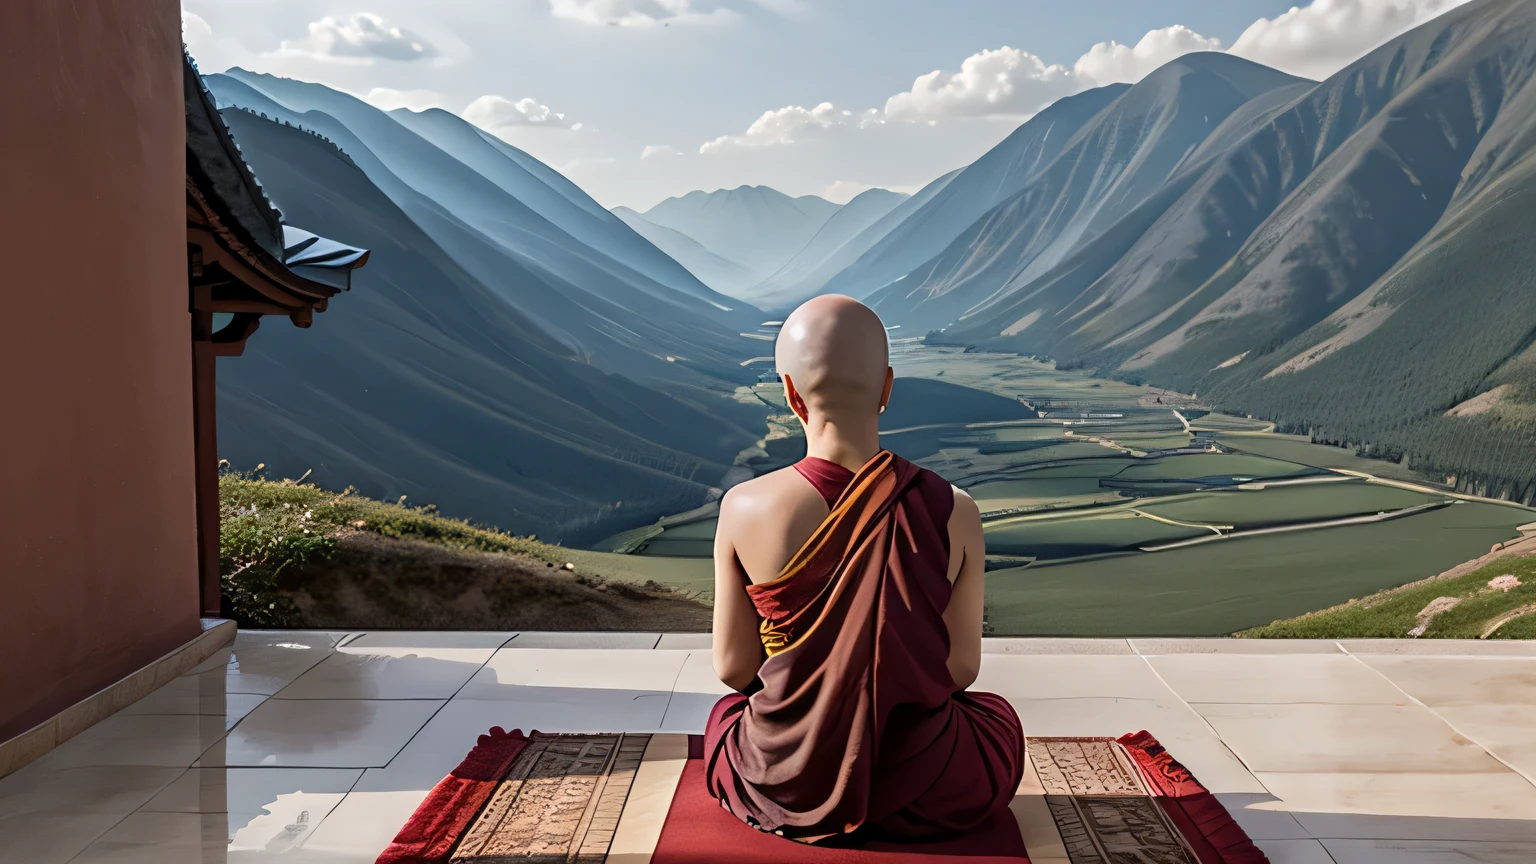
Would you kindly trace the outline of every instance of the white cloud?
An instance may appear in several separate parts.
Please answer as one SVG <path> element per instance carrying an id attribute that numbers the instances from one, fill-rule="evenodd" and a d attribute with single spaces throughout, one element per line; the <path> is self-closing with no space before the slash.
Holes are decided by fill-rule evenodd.
<path id="1" fill-rule="evenodd" d="M 461 114 L 464 119 L 479 128 L 503 138 L 508 130 L 524 127 L 567 128 L 577 132 L 582 124 L 568 122 L 565 114 L 557 112 L 529 96 L 514 102 L 501 96 L 488 94 L 478 98 L 468 105 Z"/>
<path id="2" fill-rule="evenodd" d="M 959 72 L 950 75 L 937 70 L 917 78 L 910 90 L 891 97 L 885 104 L 884 113 L 889 118 L 913 119 L 947 116 L 1027 116 L 1080 88 L 1071 70 L 1059 65 L 1048 65 L 1033 54 L 1005 46 L 972 55 L 963 61 Z"/>
<path id="3" fill-rule="evenodd" d="M 343 20 L 328 16 L 308 25 L 308 36 L 301 40 L 283 40 L 278 53 L 309 55 L 320 59 L 366 63 L 376 59 L 407 61 L 429 59 L 437 55 L 436 48 L 418 35 L 393 25 L 378 15 L 364 12 L 355 14 Z"/>
<path id="4" fill-rule="evenodd" d="M 675 155 L 679 156 L 683 155 L 679 149 L 670 145 L 647 145 L 642 151 L 640 158 L 643 160 L 668 155 Z"/>
<path id="5" fill-rule="evenodd" d="M 812 108 L 789 106 L 763 113 L 743 134 L 722 136 L 702 144 L 700 154 L 720 153 L 739 148 L 758 148 L 793 144 L 835 127 L 870 128 L 893 122 L 918 123 L 933 126 L 944 120 L 984 118 L 1025 119 L 1055 101 L 1088 88 L 1118 81 L 1133 81 L 1182 54 L 1219 47 L 1219 40 L 1206 38 L 1185 27 L 1177 26 L 1150 32 L 1132 48 L 1109 41 L 1095 46 L 1082 56 L 1072 69 L 1056 64 L 1047 64 L 1036 55 L 1007 46 L 981 51 L 966 58 L 954 74 L 937 70 L 917 78 L 910 89 L 887 99 L 884 107 L 855 112 L 824 103 Z"/>
<path id="6" fill-rule="evenodd" d="M 721 7 L 707 13 L 694 11 L 690 0 L 549 0 L 551 13 L 554 17 L 591 24 L 625 27 L 647 27 L 677 23 L 697 23 L 728 20 L 736 17 L 735 13 Z"/>
<path id="7" fill-rule="evenodd" d="M 1273 19 L 1260 19 L 1241 34 L 1229 51 L 1233 54 L 1298 75 L 1320 80 L 1331 75 L 1390 39 L 1461 4 L 1467 0 L 1316 0 L 1304 8 L 1295 7 Z"/>
<path id="8" fill-rule="evenodd" d="M 424 89 L 398 90 L 389 88 L 375 87 L 360 96 L 363 100 L 382 110 L 388 111 L 403 108 L 418 112 L 433 108 L 442 108 L 449 98 L 440 92 Z"/>
<path id="9" fill-rule="evenodd" d="M 764 113 L 741 135 L 719 137 L 702 145 L 698 151 L 702 154 L 725 152 L 733 149 L 770 147 L 795 143 L 820 131 L 842 126 L 861 126 L 886 122 L 875 109 L 857 114 L 825 102 L 811 108 L 789 106 Z"/>
<path id="10" fill-rule="evenodd" d="M 181 14 L 183 40 L 194 54 L 197 47 L 212 37 L 212 29 L 201 16 L 182 9 Z"/>
<path id="11" fill-rule="evenodd" d="M 1137 82 L 1159 67 L 1185 54 L 1200 51 L 1215 51 L 1221 48 L 1221 40 L 1205 37 L 1182 24 L 1148 32 L 1134 47 L 1111 41 L 1097 44 L 1076 61 L 1073 71 L 1078 78 L 1100 85 L 1122 82 L 1129 83 Z"/>
<path id="12" fill-rule="evenodd" d="M 1119 82 L 1134 83 L 1177 57 L 1193 52 L 1222 50 L 1222 42 L 1180 24 L 1147 32 L 1133 47 L 1112 41 L 1095 44 L 1070 67 L 1047 63 L 1032 53 L 1006 46 L 979 52 L 963 59 L 957 72 L 933 71 L 916 79 L 910 89 L 888 98 L 883 107 L 855 113 L 824 102 L 812 109 L 793 105 L 763 113 L 743 134 L 717 137 L 699 147 L 702 154 L 795 144 L 834 127 L 871 128 L 898 121 L 931 125 L 960 119 L 988 117 L 1022 121 L 1057 100 L 1093 87 Z M 1253 23 L 1232 46 L 1229 52 L 1304 77 L 1324 78 L 1386 41 L 1468 0 L 1315 0 L 1308 6 Z"/>

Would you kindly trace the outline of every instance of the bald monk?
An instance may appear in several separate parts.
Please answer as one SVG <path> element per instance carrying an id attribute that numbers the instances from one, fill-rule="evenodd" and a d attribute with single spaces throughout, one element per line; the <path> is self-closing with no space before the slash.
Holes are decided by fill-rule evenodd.
<path id="1" fill-rule="evenodd" d="M 798 464 L 737 485 L 722 500 L 715 546 L 714 664 L 721 681 L 736 690 L 713 708 L 704 737 L 708 790 L 726 808 L 753 827 L 813 844 L 849 835 L 922 838 L 958 834 L 976 826 L 1008 805 L 1021 779 L 1025 742 L 1016 712 L 998 695 L 965 692 L 979 673 L 983 611 L 984 545 L 979 509 L 973 500 L 934 473 L 880 449 L 878 421 L 893 387 L 886 332 L 876 313 L 851 298 L 833 295 L 810 300 L 785 319 L 774 352 L 789 406 L 804 426 L 808 456 Z"/>

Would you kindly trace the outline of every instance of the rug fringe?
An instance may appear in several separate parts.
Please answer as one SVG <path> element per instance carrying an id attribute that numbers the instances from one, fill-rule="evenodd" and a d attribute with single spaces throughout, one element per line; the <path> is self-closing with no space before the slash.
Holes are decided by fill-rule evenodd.
<path id="1" fill-rule="evenodd" d="M 1216 797 L 1198 781 L 1188 769 L 1172 757 L 1154 736 L 1143 730 L 1120 737 L 1117 741 L 1132 757 L 1159 804 L 1189 842 L 1193 845 L 1200 864 L 1271 864 L 1264 852 L 1257 848 Z"/>

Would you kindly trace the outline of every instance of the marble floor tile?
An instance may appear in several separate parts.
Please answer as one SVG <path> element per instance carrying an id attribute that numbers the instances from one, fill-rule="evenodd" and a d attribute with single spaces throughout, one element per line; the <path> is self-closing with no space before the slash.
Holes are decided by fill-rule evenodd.
<path id="1" fill-rule="evenodd" d="M 1128 655 L 1134 653 L 1126 639 L 1034 638 L 996 637 L 988 636 L 981 641 L 983 654 L 1065 655 L 1081 656 L 1090 655 Z"/>
<path id="2" fill-rule="evenodd" d="M 523 632 L 506 644 L 507 649 L 654 649 L 664 634 L 656 633 L 608 632 Z"/>
<path id="3" fill-rule="evenodd" d="M 488 648 L 494 650 L 502 647 L 519 634 L 511 631 L 371 631 L 355 634 L 338 647 L 348 649 L 393 649 L 397 648 L 416 649 L 469 649 Z"/>
<path id="4" fill-rule="evenodd" d="M 188 671 L 183 677 L 209 676 L 216 680 L 222 679 L 225 692 L 232 693 L 272 695 L 286 686 L 331 654 L 340 638 L 337 634 L 313 632 L 240 631 L 231 646 L 219 650 L 202 663 Z"/>
<path id="5" fill-rule="evenodd" d="M 1330 654 L 1305 653 L 1264 655 L 1219 653 L 1162 655 L 1149 657 L 1149 661 L 1170 688 L 1188 703 L 1309 703 L 1410 705 L 1412 701 L 1397 688 L 1354 658 L 1336 651 Z"/>
<path id="6" fill-rule="evenodd" d="M 303 847 L 316 829 L 343 799 L 343 793 L 284 795 L 254 813 L 196 813 L 141 811 L 124 820 L 89 845 L 76 861 L 92 864 L 175 864 L 197 862 L 204 864 L 259 864 L 305 860 Z"/>
<path id="7" fill-rule="evenodd" d="M 659 649 L 690 650 L 702 650 L 707 652 L 713 648 L 713 638 L 711 633 L 669 633 L 663 634 L 655 647 Z"/>
<path id="8" fill-rule="evenodd" d="M 984 654 L 977 681 L 968 689 L 996 693 L 1010 699 L 1029 699 L 1114 698 L 1152 700 L 1172 700 L 1174 695 L 1142 657 L 1131 655 L 1040 655 Z"/>
<path id="9" fill-rule="evenodd" d="M 1522 843 L 1471 841 L 1363 840 L 1334 839 L 1321 841 L 1336 864 L 1529 864 L 1536 861 L 1536 843 Z"/>
<path id="10" fill-rule="evenodd" d="M 660 731 L 683 734 L 703 734 L 711 711 L 722 696 L 710 694 L 680 692 L 672 694 L 659 727 Z"/>
<path id="11" fill-rule="evenodd" d="M 1257 772 L 1258 777 L 1310 835 L 1320 838 L 1472 839 L 1536 842 L 1536 790 L 1523 778 L 1507 770 L 1496 773 L 1387 773 Z"/>
<path id="12" fill-rule="evenodd" d="M 1339 640 L 1339 644 L 1346 652 L 1360 656 L 1383 655 L 1473 657 L 1536 657 L 1536 640 L 1506 640 L 1496 639 L 1484 640 L 1414 639 L 1405 638 L 1401 639 L 1353 639 Z"/>
<path id="13" fill-rule="evenodd" d="M 427 787 L 386 791 L 355 790 L 333 809 L 307 839 L 296 860 L 300 864 L 373 864 L 431 790 Z M 363 786 L 378 769 L 368 769 L 359 785 Z"/>
<path id="14" fill-rule="evenodd" d="M 702 731 L 708 711 L 728 689 L 714 676 L 708 634 L 243 631 L 230 648 L 0 782 L 0 860 L 38 862 L 371 864 L 427 794 L 493 726 L 550 732 Z M 1273 864 L 1536 864 L 1536 744 L 1536 649 L 1469 643 L 1349 642 L 1347 656 L 1329 641 L 988 639 L 977 689 L 1002 693 L 1017 707 L 1028 735 L 1117 735 L 1147 729 L 1212 790 Z"/>
<path id="15" fill-rule="evenodd" d="M 719 680 L 714 671 L 712 655 L 707 651 L 694 651 L 687 656 L 670 699 L 660 728 L 664 731 L 689 734 L 702 734 L 711 710 L 721 697 L 734 691 Z"/>
<path id="16" fill-rule="evenodd" d="M 457 695 L 456 699 L 540 702 L 603 702 L 612 700 L 614 692 L 635 693 L 671 693 L 689 652 L 627 649 L 516 649 L 509 647 L 497 652 Z"/>
<path id="17" fill-rule="evenodd" d="M 1536 709 L 1536 658 L 1442 657 L 1426 657 L 1383 655 L 1367 655 L 1357 658 L 1410 695 L 1432 708 L 1491 705 L 1520 705 Z"/>
<path id="18" fill-rule="evenodd" d="M 1191 703 L 1249 768 L 1256 772 L 1392 773 L 1411 772 L 1501 773 L 1507 770 L 1476 743 L 1456 733 L 1432 712 L 1418 706 L 1317 704 L 1313 703 L 1267 704 Z"/>
<path id="19" fill-rule="evenodd" d="M 454 700 L 494 708 L 483 713 L 493 720 L 481 733 L 491 726 L 550 733 L 645 732 L 661 731 L 673 694 L 647 691 L 596 691 L 606 698 L 589 701 L 496 701 Z"/>
<path id="20" fill-rule="evenodd" d="M 184 769 L 167 766 L 104 765 L 80 767 L 56 767 L 56 763 L 45 757 L 0 780 L 0 815 L 10 816 L 48 811 L 116 814 L 120 818 L 144 805 L 184 773 Z"/>
<path id="21" fill-rule="evenodd" d="M 1139 654 L 1148 655 L 1222 654 L 1243 656 L 1264 655 L 1317 654 L 1342 654 L 1338 644 L 1335 640 L 1295 639 L 1173 638 L 1135 638 L 1128 641 Z"/>
<path id="22" fill-rule="evenodd" d="M 1151 732 L 1174 757 L 1188 767 L 1200 782 L 1214 793 L 1240 793 L 1261 794 L 1268 791 L 1210 730 L 1208 726 L 1187 706 L 1171 697 L 1165 700 L 1118 699 L 1114 698 L 1009 699 L 1021 718 L 1026 736 L 1118 736 L 1143 730 Z"/>
<path id="23" fill-rule="evenodd" d="M 454 700 L 445 705 L 407 745 L 383 767 L 366 771 L 356 788 L 359 792 L 417 790 L 425 793 L 461 762 L 475 746 L 479 737 L 494 727 L 527 732 L 654 732 L 660 727 L 668 694 L 657 694 L 634 705 L 608 709 L 577 705 Z"/>
<path id="24" fill-rule="evenodd" d="M 718 696 L 725 695 L 734 691 L 718 679 L 714 669 L 712 654 L 708 651 L 692 651 L 687 654 L 675 680 L 673 689 L 679 693 L 694 693 Z"/>
<path id="25" fill-rule="evenodd" d="M 1234 793 L 1217 793 L 1216 798 L 1252 840 L 1292 840 L 1312 838 L 1312 834 L 1305 829 L 1285 807 L 1285 803 L 1270 794 Z"/>
<path id="26" fill-rule="evenodd" d="M 244 719 L 230 734 L 227 741 L 212 750 L 198 763 L 203 766 L 362 768 L 386 765 L 445 703 L 434 700 L 293 700 L 269 699 Z"/>
<path id="27" fill-rule="evenodd" d="M 12 814 L 0 810 L 0 846 L 6 862 L 24 862 L 28 864 L 64 864 L 73 860 L 96 839 L 122 821 L 127 814 L 57 810 L 51 811 Z"/>
<path id="28" fill-rule="evenodd" d="M 198 759 L 203 753 L 223 739 L 226 733 L 225 717 L 203 715 L 151 715 L 118 713 L 107 718 L 60 745 L 38 761 L 57 768 L 110 765 L 136 765 L 174 767 L 186 767 Z"/>
<path id="29" fill-rule="evenodd" d="M 74 861 L 80 864 L 216 864 L 223 864 L 230 860 L 230 848 L 226 830 L 227 816 L 223 814 L 142 813 L 134 814 L 116 825 L 89 845 Z"/>
<path id="30" fill-rule="evenodd" d="M 477 743 L 478 738 L 497 726 L 509 731 L 519 727 L 514 705 L 506 703 L 453 700 L 444 706 L 386 765 L 365 772 L 357 787 L 358 791 L 379 791 L 385 788 L 427 791 L 460 764 Z"/>
<path id="31" fill-rule="evenodd" d="M 1536 784 L 1536 706 L 1516 705 L 1467 705 L 1431 709 L 1459 733 L 1474 741 Z"/>
<path id="32" fill-rule="evenodd" d="M 359 640 L 338 649 L 272 697 L 278 699 L 449 699 L 478 672 L 495 651 L 495 647 L 375 647 L 362 645 Z"/>
<path id="33" fill-rule="evenodd" d="M 1255 839 L 1255 845 L 1265 854 L 1270 864 L 1337 864 L 1320 841 L 1313 839 L 1285 839 L 1259 840 Z"/>
<path id="34" fill-rule="evenodd" d="M 205 813 L 228 813 L 231 817 L 232 832 L 273 807 L 318 796 L 334 796 L 333 806 L 354 786 L 363 773 L 362 769 L 250 768 L 192 767 L 185 772 L 141 807 L 146 812 Z M 301 809 L 314 814 L 314 809 L 307 806 Z"/>
<path id="35" fill-rule="evenodd" d="M 261 694 L 229 693 L 225 689 L 227 676 L 203 674 L 176 678 L 119 712 L 125 715 L 143 714 L 152 715 L 200 715 L 226 718 L 226 727 L 231 727 L 268 697 Z"/>

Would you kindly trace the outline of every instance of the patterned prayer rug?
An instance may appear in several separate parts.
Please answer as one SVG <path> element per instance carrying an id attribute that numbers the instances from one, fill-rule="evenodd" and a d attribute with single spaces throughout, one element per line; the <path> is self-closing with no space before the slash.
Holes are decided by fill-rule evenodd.
<path id="1" fill-rule="evenodd" d="M 705 792 L 699 736 L 614 734 L 565 735 L 505 733 L 499 727 L 482 737 L 465 762 L 433 790 L 379 860 L 379 864 L 700 864 L 943 864 L 1161 864 L 1268 864 L 1219 802 L 1146 731 L 1120 738 L 1033 738 L 1027 741 L 1031 767 L 1009 811 L 965 837 L 938 843 L 865 843 L 855 848 L 809 847 L 749 829 L 724 810 Z"/>

